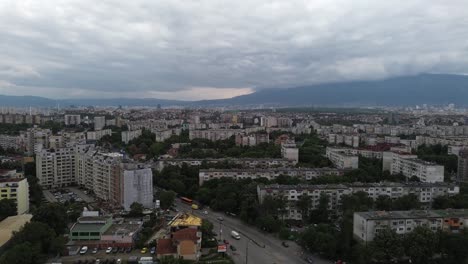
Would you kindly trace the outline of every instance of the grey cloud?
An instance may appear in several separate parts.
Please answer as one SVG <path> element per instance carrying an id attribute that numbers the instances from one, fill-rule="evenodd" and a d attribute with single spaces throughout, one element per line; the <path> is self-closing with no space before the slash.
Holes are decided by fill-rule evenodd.
<path id="1" fill-rule="evenodd" d="M 189 90 L 194 87 L 238 88 L 253 88 L 288 87 L 305 84 L 356 79 L 371 79 L 424 72 L 465 73 L 468 62 L 468 11 L 465 0 L 439 1 L 408 0 L 388 1 L 357 0 L 277 1 L 244 0 L 240 1 L 151 1 L 147 0 L 117 1 L 106 0 L 52 1 L 3 0 L 0 4 L 0 82 L 22 87 L 21 91 L 39 95 L 52 89 L 55 97 L 66 97 L 71 89 L 80 90 L 79 96 L 99 96 L 104 93 L 113 96 L 131 96 L 133 91 L 139 96 L 150 96 L 154 94 Z"/>

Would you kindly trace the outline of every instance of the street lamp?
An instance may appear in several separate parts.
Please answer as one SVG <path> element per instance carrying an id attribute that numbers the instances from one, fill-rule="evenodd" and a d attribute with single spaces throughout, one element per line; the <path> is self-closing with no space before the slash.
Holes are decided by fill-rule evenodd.
<path id="1" fill-rule="evenodd" d="M 251 240 L 252 239 L 248 239 L 247 241 L 246 248 L 246 258 L 245 263 L 248 264 L 248 247 Z"/>

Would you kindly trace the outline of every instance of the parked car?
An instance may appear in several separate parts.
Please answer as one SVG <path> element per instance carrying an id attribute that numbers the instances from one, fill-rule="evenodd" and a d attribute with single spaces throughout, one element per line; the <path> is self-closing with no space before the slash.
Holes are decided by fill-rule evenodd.
<path id="1" fill-rule="evenodd" d="M 206 215 L 208 215 L 208 211 L 206 209 L 203 213 Z"/>
<path id="2" fill-rule="evenodd" d="M 82 255 L 86 254 L 88 250 L 88 247 L 87 246 L 83 246 L 80 251 L 79 253 Z"/>
<path id="3" fill-rule="evenodd" d="M 113 250 L 112 247 L 108 247 L 105 252 L 107 253 L 105 254 L 110 254 L 112 251 Z"/>
<path id="4" fill-rule="evenodd" d="M 223 221 L 224 219 L 224 218 L 220 216 L 218 217 L 217 218 L 218 221 Z"/>
<path id="5" fill-rule="evenodd" d="M 128 247 L 126 250 L 126 253 L 131 253 L 132 249 L 132 247 Z"/>
<path id="6" fill-rule="evenodd" d="M 96 254 L 98 252 L 98 248 L 97 247 L 93 248 L 92 253 L 92 254 Z"/>
<path id="7" fill-rule="evenodd" d="M 282 243 L 282 247 L 283 246 L 287 248 L 289 247 L 289 244 L 285 241 L 283 241 Z"/>
<path id="8" fill-rule="evenodd" d="M 119 253 L 125 253 L 125 247 L 120 247 L 119 249 Z"/>
<path id="9" fill-rule="evenodd" d="M 307 257 L 306 260 L 308 264 L 314 264 L 314 261 L 312 257 Z"/>
<path id="10" fill-rule="evenodd" d="M 140 252 L 142 253 L 140 254 L 146 254 L 148 250 L 145 246 L 144 248 L 142 248 Z"/>
<path id="11" fill-rule="evenodd" d="M 122 259 L 117 259 L 116 264 L 121 264 L 122 263 Z"/>
<path id="12" fill-rule="evenodd" d="M 150 254 L 154 255 L 156 252 L 156 247 L 152 247 L 150 250 Z"/>
<path id="13" fill-rule="evenodd" d="M 112 249 L 112 253 L 115 254 L 118 252 L 118 247 L 116 247 Z"/>
<path id="14" fill-rule="evenodd" d="M 235 246 L 231 245 L 229 246 L 232 251 L 236 251 L 237 250 Z"/>

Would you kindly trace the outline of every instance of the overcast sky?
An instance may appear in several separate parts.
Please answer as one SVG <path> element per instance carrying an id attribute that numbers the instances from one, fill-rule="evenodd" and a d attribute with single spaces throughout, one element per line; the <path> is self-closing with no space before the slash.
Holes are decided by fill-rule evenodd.
<path id="1" fill-rule="evenodd" d="M 232 97 L 260 89 L 296 86 L 324 82 L 360 79 L 370 79 L 427 72 L 468 74 L 468 0 L 320 0 L 288 1 L 230 0 L 129 0 L 125 1 L 97 0 L 0 0 L 0 94 L 23 95 L 37 95 L 52 98 L 89 97 L 105 98 L 122 97 L 147 97 L 190 100 Z"/>

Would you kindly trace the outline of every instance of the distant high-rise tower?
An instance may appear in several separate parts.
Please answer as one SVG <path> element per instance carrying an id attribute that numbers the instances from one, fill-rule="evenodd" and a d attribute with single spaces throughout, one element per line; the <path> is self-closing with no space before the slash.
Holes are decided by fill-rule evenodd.
<path id="1" fill-rule="evenodd" d="M 459 151 L 458 160 L 458 167 L 457 182 L 461 183 L 466 182 L 468 182 L 468 148 L 464 148 Z"/>

